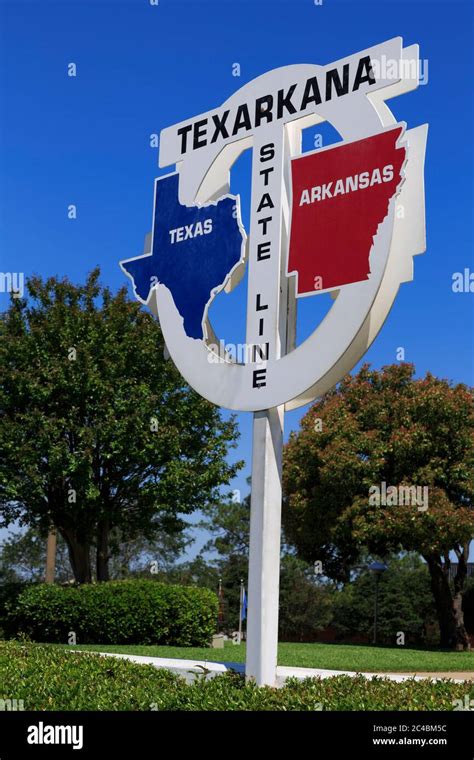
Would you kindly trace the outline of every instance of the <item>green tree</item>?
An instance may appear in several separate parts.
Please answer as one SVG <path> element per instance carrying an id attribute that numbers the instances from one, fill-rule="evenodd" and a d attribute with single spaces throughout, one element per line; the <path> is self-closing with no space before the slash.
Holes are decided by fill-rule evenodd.
<path id="1" fill-rule="evenodd" d="M 237 630 L 239 620 L 240 598 L 240 584 L 242 580 L 247 588 L 250 521 L 250 494 L 241 501 L 233 499 L 208 506 L 204 511 L 204 516 L 198 526 L 211 535 L 194 564 L 194 571 L 201 569 L 201 580 L 215 591 L 221 583 L 222 590 L 223 628 L 229 632 Z M 202 573 L 202 561 L 209 568 Z M 212 567 L 213 574 L 207 574 Z"/>
<path id="2" fill-rule="evenodd" d="M 172 362 L 164 359 L 164 345 L 158 322 L 137 303 L 127 299 L 125 288 L 114 294 L 100 284 L 98 268 L 89 275 L 84 285 L 76 286 L 66 279 L 32 277 L 27 284 L 28 299 L 14 298 L 0 322 L 0 513 L 4 527 L 19 519 L 21 525 L 34 526 L 44 534 L 54 524 L 67 545 L 74 576 L 79 583 L 91 581 L 90 546 L 95 545 L 97 580 L 109 579 L 110 534 L 117 527 L 129 540 L 141 535 L 151 539 L 157 532 L 177 534 L 185 527 L 183 516 L 220 498 L 220 487 L 229 482 L 241 465 L 228 463 L 228 454 L 238 435 L 234 419 L 223 420 L 218 409 L 200 397 L 184 383 Z"/>
<path id="3" fill-rule="evenodd" d="M 334 598 L 337 593 L 332 585 L 321 581 L 315 573 L 312 566 L 295 556 L 289 553 L 282 555 L 280 580 L 279 638 L 284 641 L 314 640 L 316 632 L 325 628 L 332 622 Z"/>
<path id="4" fill-rule="evenodd" d="M 463 620 L 462 593 L 466 577 L 469 546 L 474 533 L 473 491 L 474 466 L 473 441 L 474 419 L 472 390 L 463 385 L 452 385 L 429 374 L 423 379 L 415 380 L 413 365 L 402 364 L 385 367 L 380 373 L 364 366 L 357 375 L 347 377 L 334 389 L 314 404 L 302 420 L 300 432 L 291 436 L 284 455 L 284 526 L 287 537 L 306 561 L 322 560 L 325 574 L 345 582 L 362 549 L 381 557 L 401 550 L 419 552 L 427 562 L 439 623 L 442 647 L 468 648 L 469 642 Z M 378 504 L 370 497 L 375 487 L 380 488 L 387 486 L 428 488 L 429 502 L 426 509 L 412 499 L 380 500 Z M 450 552 L 454 552 L 459 561 L 453 587 L 449 583 Z"/>
<path id="5" fill-rule="evenodd" d="M 205 575 L 202 574 L 202 565 L 194 565 L 195 569 L 201 568 L 200 578 L 211 585 L 212 590 L 216 590 L 219 579 L 222 581 L 225 621 L 229 630 L 235 630 L 238 624 L 240 593 L 240 581 L 244 580 L 247 587 L 249 539 L 250 525 L 250 494 L 240 502 L 230 501 L 214 505 L 208 508 L 200 526 L 211 534 L 211 538 L 203 548 L 202 554 L 210 554 L 211 558 L 206 565 Z M 289 552 L 287 547 L 283 543 L 280 571 L 280 584 L 279 635 L 284 640 L 295 640 L 310 639 L 316 632 L 330 623 L 332 615 L 332 588 L 327 584 L 322 583 L 312 567 Z M 213 575 L 209 575 L 209 567 L 214 569 Z"/>
<path id="6" fill-rule="evenodd" d="M 176 561 L 184 551 L 193 541 L 188 535 L 188 531 L 184 530 L 177 533 L 168 533 L 158 530 L 150 538 L 140 534 L 131 539 L 117 527 L 111 532 L 110 549 L 110 578 L 115 580 L 138 576 L 148 578 L 153 577 L 160 573 L 171 569 Z"/>
<path id="7" fill-rule="evenodd" d="M 10 581 L 18 581 L 39 582 L 44 581 L 46 561 L 46 537 L 41 535 L 36 528 L 29 528 L 24 531 L 14 533 L 4 540 L 0 546 L 0 566 L 10 573 Z M 55 573 L 55 579 L 60 583 L 64 583 L 73 579 L 66 544 L 60 535 L 57 538 Z"/>
<path id="8" fill-rule="evenodd" d="M 427 567 L 418 555 L 408 555 L 402 558 L 390 558 L 387 569 L 380 577 L 377 622 L 377 630 L 378 640 L 388 644 L 397 643 L 399 633 L 404 633 L 404 643 L 421 644 L 426 642 L 431 626 L 437 619 L 430 587 L 430 577 Z M 333 625 L 343 637 L 351 636 L 356 633 L 371 637 L 373 633 L 375 589 L 375 580 L 373 572 L 366 568 L 334 596 L 334 616 Z"/>
<path id="9" fill-rule="evenodd" d="M 151 539 L 138 534 L 134 539 L 127 539 L 118 528 L 111 528 L 109 544 L 109 571 L 110 579 L 115 580 L 123 579 L 138 575 L 149 578 L 161 571 L 169 569 L 190 542 L 186 532 L 168 534 L 158 531 Z M 19 581 L 40 582 L 44 580 L 46 560 L 46 536 L 40 534 L 36 527 L 30 527 L 23 531 L 12 533 L 0 546 L 0 568 L 11 581 Z M 66 542 L 58 533 L 55 562 L 55 582 L 65 583 L 73 580 Z M 92 542 L 89 553 L 93 556 L 96 548 Z"/>
<path id="10" fill-rule="evenodd" d="M 221 557 L 240 556 L 247 562 L 248 558 L 250 535 L 250 493 L 243 500 L 237 499 L 223 500 L 207 506 L 203 511 L 204 515 L 203 519 L 199 522 L 198 527 L 208 532 L 211 536 L 201 551 L 202 554 L 210 553 Z M 250 487 L 250 478 L 246 481 Z"/>

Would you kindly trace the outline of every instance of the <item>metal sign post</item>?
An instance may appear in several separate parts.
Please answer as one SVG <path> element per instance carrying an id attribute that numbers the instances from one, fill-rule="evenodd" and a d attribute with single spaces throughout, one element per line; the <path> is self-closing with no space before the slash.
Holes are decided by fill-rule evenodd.
<path id="1" fill-rule="evenodd" d="M 281 476 L 283 441 L 283 406 L 254 414 L 253 429 L 252 477 L 249 568 L 247 642 L 246 676 L 255 680 L 257 684 L 274 685 L 276 677 L 278 633 L 281 512 L 281 501 L 282 497 Z"/>
<path id="2" fill-rule="evenodd" d="M 288 281 L 282 272 L 287 260 L 290 191 L 288 170 L 291 153 L 299 152 L 302 138 L 292 125 L 273 125 L 262 130 L 253 146 L 251 221 L 249 248 L 249 283 L 247 301 L 247 345 L 259 347 L 266 362 L 272 355 L 278 360 L 288 347 L 287 334 L 288 324 L 295 325 L 296 301 L 293 297 L 290 304 Z M 249 604 L 247 635 L 246 677 L 262 684 L 274 685 L 276 678 L 278 635 L 282 486 L 282 464 L 284 421 L 284 404 L 267 410 L 255 412 L 253 419 L 252 472 L 249 560 Z M 255 372 L 255 385 L 266 380 L 266 363 L 262 363 L 261 368 Z"/>
<path id="3" fill-rule="evenodd" d="M 169 355 L 186 381 L 207 400 L 226 409 L 254 412 L 246 675 L 260 684 L 275 685 L 277 661 L 283 434 L 284 412 L 310 403 L 333 387 L 357 364 L 380 331 L 402 283 L 413 280 L 413 257 L 425 250 L 424 187 L 423 173 L 427 125 L 410 129 L 396 120 L 384 101 L 418 87 L 420 70 L 418 45 L 403 47 L 402 38 L 397 37 L 327 65 L 297 64 L 270 71 L 245 84 L 219 107 L 162 130 L 160 137 L 160 167 L 176 166 L 175 170 L 156 179 L 150 248 L 143 255 L 121 262 L 122 269 L 131 279 L 136 297 L 158 316 Z M 245 360 L 226 348 L 209 320 L 209 305 L 222 293 L 237 288 L 248 270 Z M 250 227 L 248 239 L 241 218 L 239 197 L 230 193 L 230 172 L 237 158 L 247 149 L 253 149 Z M 296 299 L 330 292 L 333 301 L 323 320 L 299 346 L 296 342 Z M 302 130 L 326 121 L 332 124 L 342 139 L 337 143 L 301 154 Z"/>

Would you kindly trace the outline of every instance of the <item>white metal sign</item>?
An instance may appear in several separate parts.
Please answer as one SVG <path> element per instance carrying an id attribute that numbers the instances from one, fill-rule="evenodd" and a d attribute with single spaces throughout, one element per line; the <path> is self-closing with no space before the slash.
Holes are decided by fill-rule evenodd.
<path id="1" fill-rule="evenodd" d="M 246 671 L 261 683 L 272 683 L 275 676 L 281 487 L 281 458 L 284 411 L 309 403 L 335 385 L 359 361 L 377 335 L 392 306 L 401 283 L 413 279 L 413 256 L 425 251 L 424 188 L 423 173 L 427 125 L 410 128 L 395 119 L 384 101 L 418 87 L 418 45 L 404 48 L 399 37 L 327 65 L 305 64 L 291 65 L 265 73 L 237 90 L 223 105 L 163 130 L 160 139 L 160 166 L 177 165 L 175 171 L 156 180 L 151 245 L 144 255 L 122 262 L 121 267 L 132 280 L 136 296 L 158 316 L 169 353 L 183 376 L 196 391 L 217 405 L 231 409 L 255 412 L 249 595 L 249 651 Z M 209 306 L 220 293 L 238 287 L 248 270 L 245 357 L 229 355 L 210 323 Z M 323 320 L 300 346 L 296 344 L 296 306 L 299 298 L 330 292 L 334 302 Z M 251 225 L 247 234 L 242 225 L 239 197 L 230 194 L 230 170 L 241 153 L 252 147 Z M 302 130 L 327 120 L 338 132 L 342 141 L 309 153 L 301 153 Z"/>

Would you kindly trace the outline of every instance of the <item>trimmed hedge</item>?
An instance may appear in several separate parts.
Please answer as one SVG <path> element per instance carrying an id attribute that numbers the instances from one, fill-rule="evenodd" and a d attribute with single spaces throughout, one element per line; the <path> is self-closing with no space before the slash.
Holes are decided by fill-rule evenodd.
<path id="1" fill-rule="evenodd" d="M 336 676 L 326 679 L 293 680 L 279 689 L 246 684 L 242 676 L 230 673 L 207 680 L 200 679 L 189 685 L 179 676 L 168 671 L 89 653 L 80 654 L 57 647 L 0 641 L 0 699 L 23 700 L 24 710 L 88 710 L 231 711 L 400 710 L 454 710 L 458 699 L 464 704 L 474 696 L 474 686 L 468 683 L 460 684 L 444 680 L 435 682 L 410 680 L 399 683 L 375 677 L 370 680 L 363 677 Z"/>
<path id="2" fill-rule="evenodd" d="M 17 635 L 23 633 L 35 641 L 69 643 L 69 632 L 75 632 L 77 643 L 116 644 L 157 644 L 183 646 L 208 646 L 215 630 L 218 607 L 217 595 L 208 589 L 163 584 L 149 580 L 127 580 L 67 587 L 46 584 L 27 588 L 20 595 L 10 609 L 8 629 Z"/>
<path id="3" fill-rule="evenodd" d="M 12 630 L 12 622 L 9 615 L 9 610 L 13 609 L 20 594 L 27 588 L 33 585 L 32 583 L 20 581 L 12 582 L 0 583 L 0 638 L 9 638 L 15 634 L 14 627 Z"/>

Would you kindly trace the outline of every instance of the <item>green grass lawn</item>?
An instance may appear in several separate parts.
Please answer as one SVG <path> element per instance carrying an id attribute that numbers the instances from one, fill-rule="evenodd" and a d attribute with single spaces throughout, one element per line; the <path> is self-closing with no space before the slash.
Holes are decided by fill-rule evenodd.
<path id="1" fill-rule="evenodd" d="M 449 652 L 434 650 L 411 649 L 402 647 L 376 647 L 372 646 L 313 643 L 279 643 L 278 664 L 282 665 L 368 672 L 397 672 L 474 671 L 474 652 Z M 79 645 L 73 648 L 85 650 L 122 653 L 160 657 L 203 660 L 222 662 L 245 662 L 245 645 L 234 645 L 226 643 L 225 649 L 143 645 Z"/>

